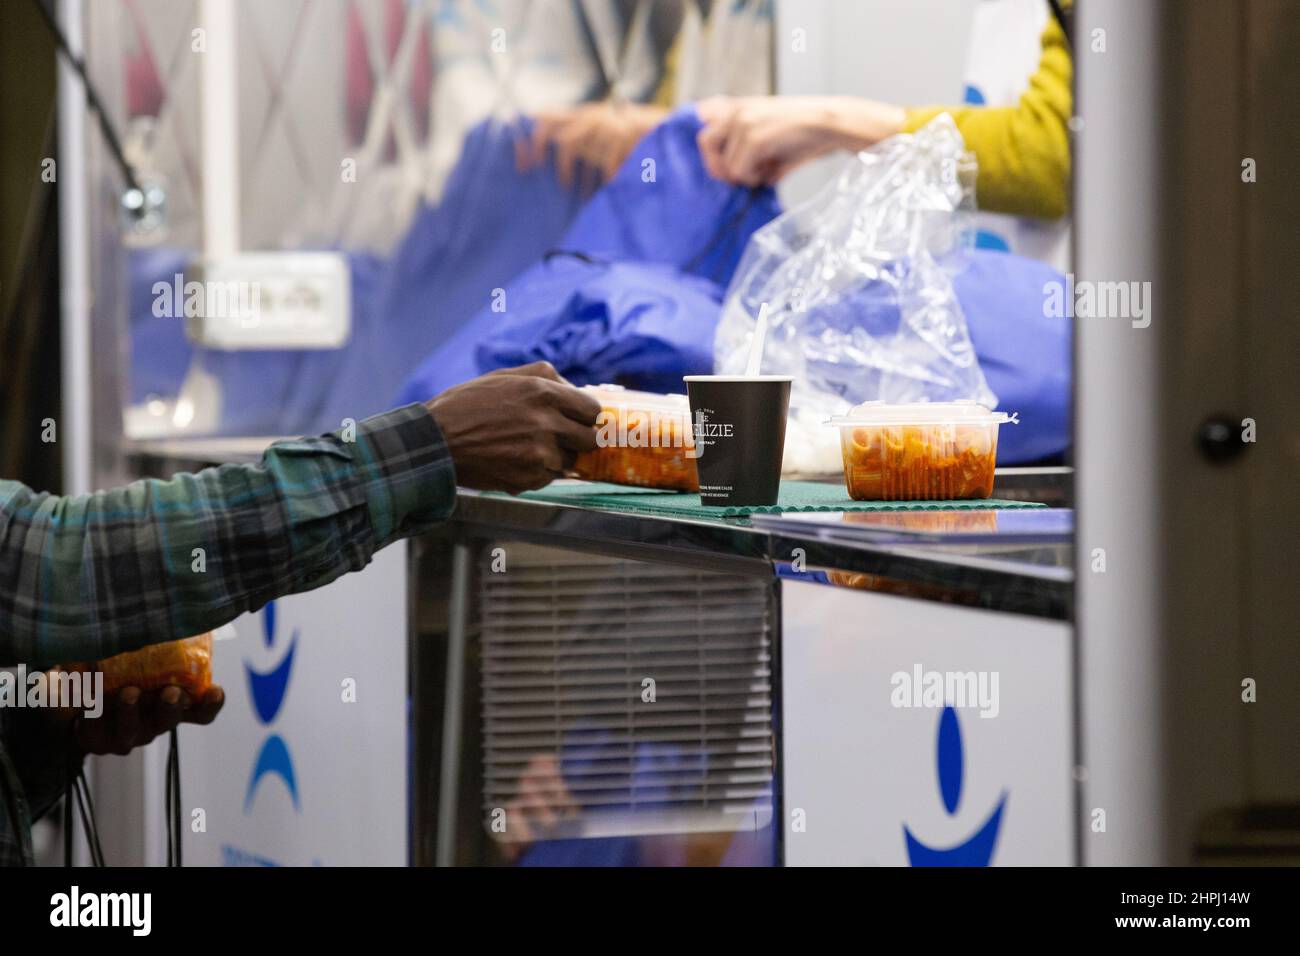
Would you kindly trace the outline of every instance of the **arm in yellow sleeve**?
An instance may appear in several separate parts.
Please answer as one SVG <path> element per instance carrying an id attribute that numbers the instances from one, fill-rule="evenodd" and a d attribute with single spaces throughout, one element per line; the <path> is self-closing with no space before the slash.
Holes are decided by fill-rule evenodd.
<path id="1" fill-rule="evenodd" d="M 1012 107 L 931 107 L 908 110 L 904 131 L 913 132 L 944 111 L 952 115 L 967 145 L 978 160 L 977 204 L 982 210 L 1047 219 L 1060 218 L 1068 213 L 1070 162 L 1068 123 L 1072 110 L 1072 60 L 1065 36 L 1055 19 L 1050 19 L 1042 37 L 1042 54 L 1039 65 L 1019 103 Z"/>
<path id="2" fill-rule="evenodd" d="M 655 104 L 670 109 L 675 106 L 677 97 L 677 83 L 682 41 L 682 33 L 680 29 L 664 59 L 664 70 L 652 101 Z"/>

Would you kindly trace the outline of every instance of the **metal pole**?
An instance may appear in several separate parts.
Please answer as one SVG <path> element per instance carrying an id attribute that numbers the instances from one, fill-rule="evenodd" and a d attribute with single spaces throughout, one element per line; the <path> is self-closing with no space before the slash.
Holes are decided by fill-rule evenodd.
<path id="1" fill-rule="evenodd" d="M 89 214 L 86 157 L 86 94 L 74 69 L 65 58 L 58 59 L 58 152 L 57 177 L 59 191 L 62 407 L 56 435 L 61 446 L 65 494 L 83 494 L 92 490 L 91 456 L 92 436 L 89 228 Z M 80 0 L 59 0 L 58 17 L 72 53 L 83 56 L 83 6 Z"/>
<path id="2" fill-rule="evenodd" d="M 463 736 L 463 688 L 465 669 L 465 651 L 467 637 L 471 555 L 469 546 L 459 542 L 453 547 L 448 637 L 445 707 L 444 711 L 435 862 L 437 866 L 452 866 L 455 860 L 455 839 L 458 809 L 460 749 Z"/>
<path id="3" fill-rule="evenodd" d="M 1162 815 L 1165 759 L 1161 710 L 1162 570 L 1159 517 L 1162 503 L 1161 477 L 1154 449 L 1161 447 L 1160 378 L 1163 326 L 1170 316 L 1157 312 L 1150 328 L 1133 328 L 1128 320 L 1075 317 L 1075 432 L 1077 516 L 1076 547 L 1076 627 L 1081 765 L 1075 772 L 1082 785 L 1081 846 L 1084 865 L 1155 865 L 1167 862 Z M 1078 282 L 1158 278 L 1161 236 L 1156 197 L 1160 196 L 1160 117 L 1166 106 L 1159 98 L 1162 4 L 1093 0 L 1079 5 L 1075 34 L 1082 39 L 1102 24 L 1116 40 L 1104 58 L 1079 52 L 1076 114 L 1082 122 L 1075 139 L 1075 260 Z M 1092 828 L 1104 812 L 1105 832 Z"/>
<path id="4" fill-rule="evenodd" d="M 237 12 L 234 0 L 200 0 L 199 21 L 205 33 L 205 52 L 200 58 L 200 119 L 203 184 L 202 188 L 203 256 L 208 262 L 224 259 L 238 253 L 240 246 L 240 204 L 237 65 Z"/>

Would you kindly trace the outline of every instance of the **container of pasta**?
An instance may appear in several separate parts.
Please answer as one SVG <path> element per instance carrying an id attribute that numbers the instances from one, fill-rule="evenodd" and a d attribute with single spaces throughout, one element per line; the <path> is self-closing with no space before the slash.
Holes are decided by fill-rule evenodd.
<path id="1" fill-rule="evenodd" d="M 573 468 L 575 476 L 588 480 L 680 491 L 699 491 L 688 399 L 683 395 L 666 395 L 625 389 L 619 386 L 601 385 L 586 388 L 601 404 L 602 410 L 596 424 L 598 449 L 578 455 Z"/>
<path id="2" fill-rule="evenodd" d="M 104 691 L 110 695 L 127 686 L 135 686 L 144 691 L 155 690 L 170 685 L 178 686 L 195 698 L 200 698 L 212 684 L 211 658 L 212 654 L 212 634 L 207 633 L 193 637 L 145 647 L 135 651 L 127 652 L 90 664 L 78 664 L 66 665 L 69 671 L 101 671 L 104 675 Z"/>
<path id="3" fill-rule="evenodd" d="M 972 402 L 894 404 L 870 402 L 854 407 L 848 414 L 834 417 L 827 423 L 839 429 L 847 490 L 852 499 L 896 501 L 978 499 L 992 496 L 999 425 L 1018 422 L 1017 415 L 991 411 L 985 406 Z"/>

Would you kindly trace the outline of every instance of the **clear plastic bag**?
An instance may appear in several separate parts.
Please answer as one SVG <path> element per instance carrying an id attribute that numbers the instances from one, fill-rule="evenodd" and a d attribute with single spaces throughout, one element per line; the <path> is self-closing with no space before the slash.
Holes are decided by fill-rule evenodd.
<path id="1" fill-rule="evenodd" d="M 951 117 L 943 113 L 914 134 L 897 135 L 858 155 L 833 182 L 811 199 L 757 231 L 751 239 L 728 290 L 715 341 L 715 363 L 718 374 L 743 374 L 759 308 L 767 302 L 769 327 L 762 372 L 794 376 L 784 469 L 786 473 L 831 473 L 840 467 L 838 435 L 824 425 L 828 418 L 866 400 L 896 403 L 972 400 L 991 408 L 998 404 L 981 371 L 944 260 L 961 245 L 974 204 L 975 163 Z"/>

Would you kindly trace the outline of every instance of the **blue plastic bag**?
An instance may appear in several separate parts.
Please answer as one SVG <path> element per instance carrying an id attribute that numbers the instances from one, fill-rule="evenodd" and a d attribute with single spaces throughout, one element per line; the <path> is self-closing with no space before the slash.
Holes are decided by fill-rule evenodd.
<path id="1" fill-rule="evenodd" d="M 975 249 L 963 253 L 964 266 L 952 277 L 955 291 L 966 316 L 971 340 L 990 388 L 999 396 L 998 409 L 1020 413 L 1020 424 L 1004 426 L 999 430 L 998 464 L 1025 464 L 1062 456 L 1071 443 L 1072 320 L 1047 316 L 1044 312 L 1044 291 L 1048 283 L 1064 283 L 1064 276 L 1041 261 L 995 250 Z"/>
<path id="2" fill-rule="evenodd" d="M 655 392 L 681 392 L 683 374 L 706 374 L 712 370 L 712 338 L 721 303 L 722 286 L 666 265 L 629 262 L 607 264 L 564 257 L 551 259 L 526 273 L 520 283 L 528 289 L 507 324 L 480 344 L 476 351 L 479 369 L 514 366 L 538 360 L 549 361 L 576 384 L 612 383 Z"/>
<path id="3" fill-rule="evenodd" d="M 675 113 L 639 143 L 613 179 L 594 195 L 555 247 L 559 252 L 532 266 L 505 288 L 502 312 L 489 304 L 423 362 L 403 387 L 398 400 L 404 402 L 429 396 L 479 373 L 544 358 L 575 382 L 611 382 L 654 391 L 682 391 L 682 375 L 712 371 L 711 349 L 722 289 L 730 279 L 751 233 L 779 214 L 779 202 L 771 189 L 750 190 L 714 180 L 703 166 L 695 139 L 703 125 L 692 107 Z"/>

